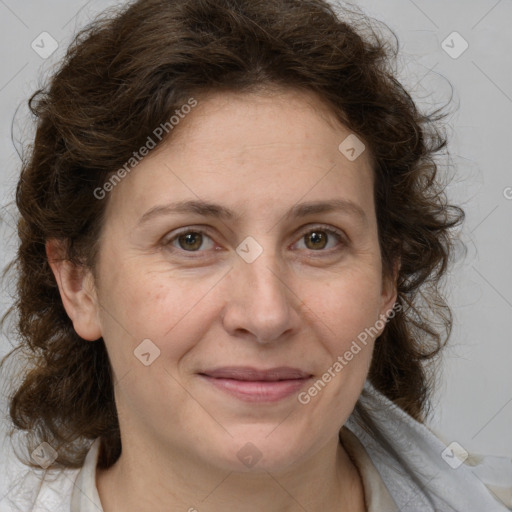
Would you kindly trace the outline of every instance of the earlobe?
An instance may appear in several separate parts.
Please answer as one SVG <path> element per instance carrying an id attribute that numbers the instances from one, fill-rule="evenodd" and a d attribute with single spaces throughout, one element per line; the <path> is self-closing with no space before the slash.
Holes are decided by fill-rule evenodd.
<path id="1" fill-rule="evenodd" d="M 46 252 L 48 261 L 56 280 L 63 305 L 78 335 L 84 339 L 91 341 L 99 339 L 102 335 L 98 312 L 98 302 L 93 278 L 90 270 L 73 263 L 66 258 L 66 247 L 64 242 L 54 239 L 46 241 Z"/>

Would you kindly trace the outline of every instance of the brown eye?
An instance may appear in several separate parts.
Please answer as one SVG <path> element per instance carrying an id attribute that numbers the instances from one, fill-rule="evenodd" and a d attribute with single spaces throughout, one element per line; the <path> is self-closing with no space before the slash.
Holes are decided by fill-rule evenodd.
<path id="1" fill-rule="evenodd" d="M 313 251 L 330 252 L 329 249 L 332 249 L 336 247 L 336 241 L 338 241 L 338 245 L 342 245 L 345 240 L 342 234 L 336 230 L 319 227 L 310 230 L 302 235 L 301 241 L 304 240 L 306 249 Z"/>
<path id="2" fill-rule="evenodd" d="M 214 244 L 210 237 L 207 234 L 200 230 L 195 231 L 191 230 L 186 231 L 182 231 L 163 244 L 173 251 L 198 252 L 200 253 L 212 248 Z M 209 246 L 207 245 L 209 240 Z"/>
<path id="3" fill-rule="evenodd" d="M 322 249 L 326 246 L 327 242 L 327 237 L 324 231 L 316 230 L 305 235 L 305 239 L 307 240 L 306 245 L 309 248 L 315 250 Z M 307 244 L 309 240 L 310 244 Z"/>
<path id="4" fill-rule="evenodd" d="M 320 226 L 309 230 L 303 234 L 298 243 L 304 242 L 304 247 L 300 248 L 312 252 L 317 252 L 320 256 L 323 253 L 330 254 L 334 251 L 343 249 L 347 244 L 346 239 L 342 232 L 331 228 L 325 228 Z M 211 237 L 201 230 L 190 230 L 183 231 L 168 239 L 164 244 L 171 252 L 192 253 L 201 253 L 214 248 L 214 243 Z"/>
<path id="5" fill-rule="evenodd" d="M 187 250 L 192 249 L 190 250 L 194 250 L 199 249 L 202 243 L 203 238 L 201 233 L 193 232 L 189 232 L 183 235 L 182 235 L 177 238 L 179 244 L 181 249 Z"/>

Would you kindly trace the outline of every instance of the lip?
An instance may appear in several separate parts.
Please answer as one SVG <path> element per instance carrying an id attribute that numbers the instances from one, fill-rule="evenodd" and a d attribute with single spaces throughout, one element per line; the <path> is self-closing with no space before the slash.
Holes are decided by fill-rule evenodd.
<path id="1" fill-rule="evenodd" d="M 203 379 L 218 389 L 246 402 L 275 402 L 288 397 L 299 391 L 313 375 L 296 368 L 286 367 L 276 367 L 268 369 L 258 369 L 251 367 L 223 367 L 204 371 L 199 374 Z"/>

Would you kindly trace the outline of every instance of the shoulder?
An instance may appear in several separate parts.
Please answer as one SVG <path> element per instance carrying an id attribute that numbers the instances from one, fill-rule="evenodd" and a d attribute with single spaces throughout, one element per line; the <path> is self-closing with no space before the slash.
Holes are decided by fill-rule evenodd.
<path id="1" fill-rule="evenodd" d="M 458 511 L 469 511 L 504 512 L 512 510 L 512 462 L 509 458 L 485 457 L 468 453 L 458 444 L 444 442 L 439 435 L 430 428 L 416 421 L 380 393 L 367 382 L 357 405 L 346 425 L 357 437 L 367 452 L 393 497 L 403 512 Z"/>
<path id="2" fill-rule="evenodd" d="M 8 493 L 0 501 L 0 512 L 69 512 L 71 505 L 71 498 L 75 481 L 80 471 L 79 469 L 42 470 L 27 469 L 7 478 Z"/>
<path id="3" fill-rule="evenodd" d="M 503 456 L 493 456 L 475 452 L 468 451 L 456 441 L 450 441 L 446 439 L 442 433 L 437 431 L 433 427 L 429 427 L 429 431 L 445 444 L 446 446 L 441 455 L 452 471 L 462 466 L 468 469 L 486 488 L 497 500 L 505 505 L 508 510 L 512 510 L 512 458 Z"/>

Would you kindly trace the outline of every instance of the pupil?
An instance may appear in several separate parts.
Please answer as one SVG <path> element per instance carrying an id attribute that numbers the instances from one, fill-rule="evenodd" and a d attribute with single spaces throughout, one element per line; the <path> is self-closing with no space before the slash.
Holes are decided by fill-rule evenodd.
<path id="1" fill-rule="evenodd" d="M 189 233 L 180 237 L 180 240 L 185 240 L 185 244 L 189 246 L 190 249 L 192 244 L 194 247 L 191 248 L 198 248 L 200 245 L 201 235 L 197 233 Z M 198 242 L 199 239 L 199 244 Z"/>
<path id="2" fill-rule="evenodd" d="M 320 232 L 320 234 L 317 232 L 312 232 L 310 235 L 310 239 L 312 239 L 314 245 L 318 245 L 317 242 L 321 242 L 323 238 L 324 243 L 325 242 L 325 238 Z"/>

